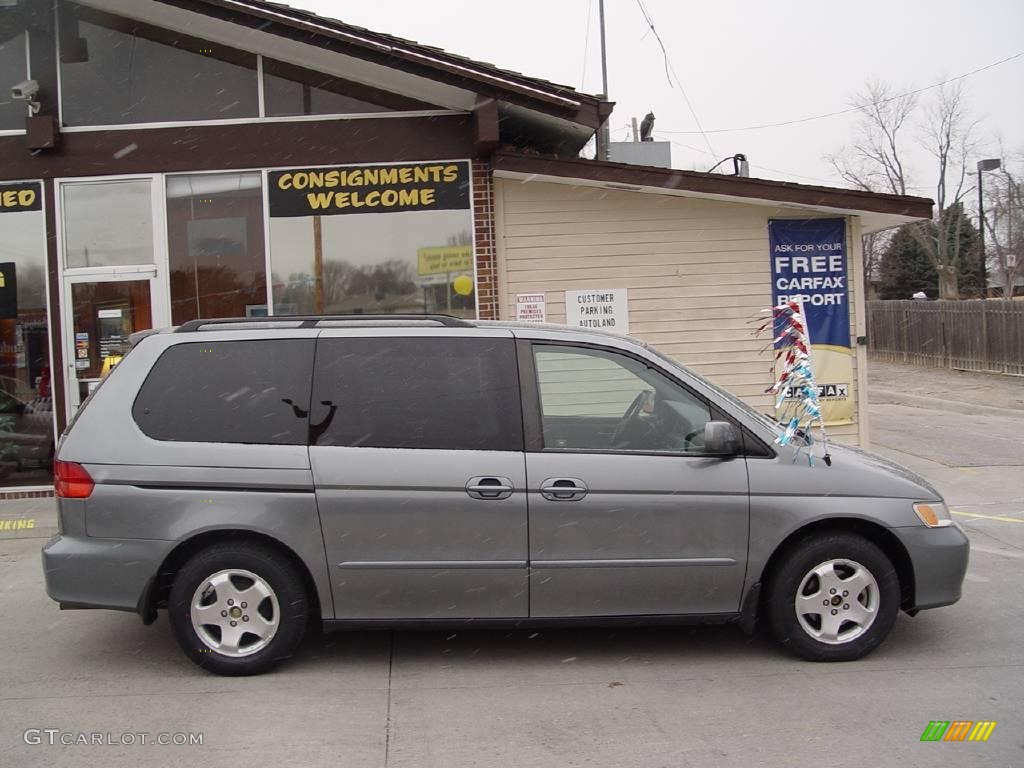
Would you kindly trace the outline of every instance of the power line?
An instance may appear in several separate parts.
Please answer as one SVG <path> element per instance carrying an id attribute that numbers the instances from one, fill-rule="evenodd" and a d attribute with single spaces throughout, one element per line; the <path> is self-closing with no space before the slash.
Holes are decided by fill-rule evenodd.
<path id="1" fill-rule="evenodd" d="M 860 111 L 861 107 L 851 107 L 845 109 L 797 119 L 773 123 L 769 123 L 738 128 L 725 128 L 694 131 L 675 131 L 659 129 L 659 132 L 678 135 L 713 134 L 750 131 L 781 127 L 810 122 Z M 885 104 L 898 99 L 917 94 L 955 82 L 993 68 L 1024 56 L 1023 51 L 971 71 L 928 86 L 901 93 L 874 103 L 875 106 Z"/>
<path id="2" fill-rule="evenodd" d="M 673 77 L 676 82 L 692 117 L 699 130 L 692 133 L 700 133 L 711 153 L 716 154 L 689 99 L 685 89 L 672 63 L 665 45 L 657 29 L 651 16 L 645 6 L 643 0 L 637 0 L 638 7 L 662 51 L 666 69 L 666 74 L 671 88 Z"/>
<path id="3" fill-rule="evenodd" d="M 580 90 L 585 92 L 585 80 L 589 48 L 589 42 L 593 0 L 588 0 L 587 16 L 585 38 L 585 42 L 583 56 L 582 71 L 580 81 Z"/>

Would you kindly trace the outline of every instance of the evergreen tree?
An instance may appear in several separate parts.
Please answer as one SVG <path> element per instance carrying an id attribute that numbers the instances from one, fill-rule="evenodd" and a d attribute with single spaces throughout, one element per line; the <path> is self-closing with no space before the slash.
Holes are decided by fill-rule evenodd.
<path id="1" fill-rule="evenodd" d="M 888 244 L 882 255 L 879 268 L 880 285 L 879 292 L 880 299 L 910 299 L 915 292 L 923 291 L 931 300 L 938 296 L 938 274 L 925 250 L 909 228 L 915 225 L 905 225 L 899 228 Z M 927 226 L 935 226 L 929 222 Z"/>
<path id="2" fill-rule="evenodd" d="M 960 202 L 946 211 L 947 216 L 960 216 L 959 247 L 951 246 L 950 253 L 958 253 L 957 273 L 960 298 L 983 298 L 986 294 L 986 279 L 981 258 L 979 233 L 974 223 L 964 210 L 963 203 Z M 947 229 L 951 238 L 956 237 L 955 221 Z"/>

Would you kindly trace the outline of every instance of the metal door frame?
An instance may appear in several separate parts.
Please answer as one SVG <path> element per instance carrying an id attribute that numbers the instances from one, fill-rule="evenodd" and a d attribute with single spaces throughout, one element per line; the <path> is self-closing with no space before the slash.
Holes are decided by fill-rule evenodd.
<path id="1" fill-rule="evenodd" d="M 78 405 L 78 400 L 73 313 L 71 302 L 72 285 L 84 283 L 116 282 L 148 280 L 150 285 L 151 323 L 154 328 L 170 326 L 170 291 L 164 174 L 131 174 L 125 175 L 62 178 L 55 180 L 55 226 L 60 275 L 59 295 L 61 339 L 64 367 L 62 374 L 65 387 L 64 398 L 65 411 L 69 421 Z M 153 248 L 153 263 L 126 266 L 82 267 L 66 268 L 66 247 L 64 225 L 63 189 L 66 185 L 118 183 L 127 181 L 146 181 L 150 182 Z"/>

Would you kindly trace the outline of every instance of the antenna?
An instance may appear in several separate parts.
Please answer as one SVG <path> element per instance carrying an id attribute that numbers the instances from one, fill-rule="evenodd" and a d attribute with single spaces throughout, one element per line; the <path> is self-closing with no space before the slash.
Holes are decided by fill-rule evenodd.
<path id="1" fill-rule="evenodd" d="M 609 97 L 607 66 L 607 56 L 604 0 L 599 0 L 599 15 L 602 82 L 603 91 L 600 95 L 603 100 L 607 101 Z M 597 159 L 607 161 L 610 138 L 609 120 L 607 118 L 603 125 L 599 128 L 597 138 Z"/>

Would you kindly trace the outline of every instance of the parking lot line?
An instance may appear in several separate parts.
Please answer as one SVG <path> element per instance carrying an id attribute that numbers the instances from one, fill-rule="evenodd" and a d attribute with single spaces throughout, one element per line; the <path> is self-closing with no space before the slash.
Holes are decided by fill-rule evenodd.
<path id="1" fill-rule="evenodd" d="M 995 515 L 988 515 L 977 513 L 959 511 L 955 510 L 951 510 L 952 514 L 964 516 L 968 517 L 1016 523 L 1024 523 L 1024 519 Z"/>

